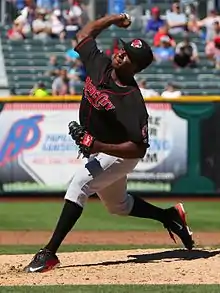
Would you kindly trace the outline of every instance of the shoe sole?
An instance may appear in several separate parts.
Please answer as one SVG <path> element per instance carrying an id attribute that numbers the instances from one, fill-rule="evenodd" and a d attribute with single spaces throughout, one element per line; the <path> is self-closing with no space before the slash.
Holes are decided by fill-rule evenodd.
<path id="1" fill-rule="evenodd" d="M 60 262 L 58 262 L 58 263 L 52 266 L 49 266 L 42 269 L 38 271 L 37 270 L 35 271 L 30 271 L 29 267 L 26 267 L 24 268 L 24 272 L 29 273 L 42 273 L 47 272 L 56 268 L 60 266 Z"/>
<path id="2" fill-rule="evenodd" d="M 184 207 L 182 203 L 177 203 L 179 204 L 175 205 L 175 207 L 179 214 L 183 222 L 185 227 L 186 227 L 189 234 L 190 235 L 194 234 L 190 231 L 190 230 L 187 224 L 186 217 L 186 213 Z"/>
<path id="3" fill-rule="evenodd" d="M 186 217 L 186 213 L 184 207 L 182 203 L 177 203 L 179 204 L 175 205 L 175 207 L 181 218 L 186 229 L 187 229 L 188 235 L 192 238 L 193 232 L 191 231 L 190 230 L 188 225 L 187 224 Z M 192 246 L 193 248 L 194 244 L 193 238 L 192 241 Z"/>

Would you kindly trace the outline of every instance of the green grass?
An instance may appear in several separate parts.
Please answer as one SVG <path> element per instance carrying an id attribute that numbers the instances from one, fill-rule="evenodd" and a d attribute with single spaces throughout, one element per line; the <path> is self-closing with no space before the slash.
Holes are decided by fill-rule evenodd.
<path id="1" fill-rule="evenodd" d="M 180 246 L 168 245 L 163 247 L 155 245 L 102 245 L 93 245 L 83 244 L 81 245 L 62 245 L 59 250 L 58 252 L 80 252 L 87 251 L 116 250 L 129 250 L 134 249 L 165 248 L 183 248 Z M 34 245 L 0 245 L 0 255 L 7 254 L 32 254 L 37 252 L 41 247 L 42 246 Z"/>
<path id="2" fill-rule="evenodd" d="M 118 293 L 220 293 L 220 285 L 203 285 L 195 286 L 185 285 L 187 286 L 182 285 L 178 286 L 179 285 L 172 285 L 168 286 L 164 285 L 163 286 L 155 285 L 151 285 L 147 286 L 143 285 L 131 285 L 121 286 L 113 285 L 111 286 L 105 285 L 101 286 L 49 286 L 17 287 L 0 287 L 0 293 L 60 293 Z"/>
<path id="3" fill-rule="evenodd" d="M 0 202 L 0 230 L 53 230 L 61 211 L 63 204 L 62 202 L 12 202 Z M 88 203 L 82 216 L 75 227 L 78 230 L 118 230 L 122 231 L 131 230 L 154 231 L 164 230 L 163 229 L 162 225 L 156 221 L 129 217 L 121 217 L 109 214 L 100 202 L 92 201 Z M 185 201 L 185 208 L 188 213 L 188 220 L 191 226 L 194 231 L 220 231 L 220 217 L 219 219 L 220 202 L 189 202 Z M 169 203 L 161 203 L 157 202 L 156 205 L 163 207 L 167 207 L 173 204 L 175 202 Z"/>

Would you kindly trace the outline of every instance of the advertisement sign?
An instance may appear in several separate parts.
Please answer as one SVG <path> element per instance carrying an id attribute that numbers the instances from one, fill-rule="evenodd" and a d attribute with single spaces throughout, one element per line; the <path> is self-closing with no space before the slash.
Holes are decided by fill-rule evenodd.
<path id="1" fill-rule="evenodd" d="M 146 105 L 149 115 L 149 122 L 148 126 L 149 130 L 150 147 L 147 152 L 146 156 L 140 161 L 133 172 L 128 177 L 128 188 L 135 191 L 158 192 L 170 192 L 172 188 L 172 182 L 187 173 L 187 132 L 188 128 L 187 121 L 176 115 L 172 108 L 170 103 L 148 103 Z"/>
<path id="2" fill-rule="evenodd" d="M 68 134 L 68 123 L 72 120 L 78 120 L 78 104 L 70 103 L 60 104 L 62 103 L 17 103 L 11 104 L 7 103 L 0 114 L 1 133 L 0 152 L 0 179 L 3 191 L 7 191 L 64 190 L 69 183 L 74 173 L 82 163 L 82 159 L 77 159 L 78 149 L 71 138 Z"/>
<path id="3" fill-rule="evenodd" d="M 78 115 L 79 103 L 6 103 L 0 114 L 0 122 L 1 126 L 0 133 L 0 188 L 4 191 L 64 191 L 67 187 L 77 169 L 85 162 L 81 159 L 77 159 L 78 153 L 78 148 L 68 134 L 68 123 L 72 120 L 78 121 Z M 163 191 L 170 192 L 172 187 L 172 182 L 182 175 L 186 173 L 187 159 L 187 122 L 176 115 L 169 103 L 150 103 L 146 105 L 149 113 L 149 126 L 150 147 L 146 155 L 138 164 L 133 172 L 128 175 L 128 189 L 134 191 L 156 192 Z"/>

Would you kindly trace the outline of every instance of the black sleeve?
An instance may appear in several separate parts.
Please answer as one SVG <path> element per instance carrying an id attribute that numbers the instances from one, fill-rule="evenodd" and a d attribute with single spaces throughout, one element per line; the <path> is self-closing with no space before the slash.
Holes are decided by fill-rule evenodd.
<path id="1" fill-rule="evenodd" d="M 102 74 L 105 70 L 111 63 L 111 59 L 109 58 L 102 52 L 98 49 L 96 42 L 92 37 L 87 37 L 80 42 L 79 42 L 75 49 L 76 53 L 77 51 L 83 63 L 89 76 L 93 77 L 93 75 L 97 73 Z"/>
<path id="2" fill-rule="evenodd" d="M 126 129 L 129 140 L 135 143 L 144 143 L 148 146 L 149 146 L 148 141 L 148 115 L 145 104 L 143 98 L 139 92 L 138 90 L 134 91 L 131 95 L 127 95 L 123 100 L 120 107 L 116 110 L 117 119 L 124 127 Z"/>

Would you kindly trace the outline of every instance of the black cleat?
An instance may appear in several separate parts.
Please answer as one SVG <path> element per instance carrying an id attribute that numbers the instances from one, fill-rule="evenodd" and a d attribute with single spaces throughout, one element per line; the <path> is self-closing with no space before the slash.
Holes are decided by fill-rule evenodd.
<path id="1" fill-rule="evenodd" d="M 28 273 L 41 272 L 45 272 L 53 269 L 59 266 L 60 264 L 60 262 L 57 256 L 49 250 L 45 248 L 44 249 L 40 249 L 40 250 L 33 258 L 29 265 L 24 268 L 24 271 Z"/>
<path id="2" fill-rule="evenodd" d="M 186 220 L 186 214 L 182 203 L 180 203 L 176 205 L 175 206 L 165 210 L 166 214 L 166 219 L 164 225 L 164 226 L 168 231 L 170 236 L 174 241 L 176 243 L 173 233 L 177 235 L 181 240 L 185 247 L 189 250 L 191 250 L 194 246 L 194 242 L 192 238 L 192 233 L 187 225 Z"/>

